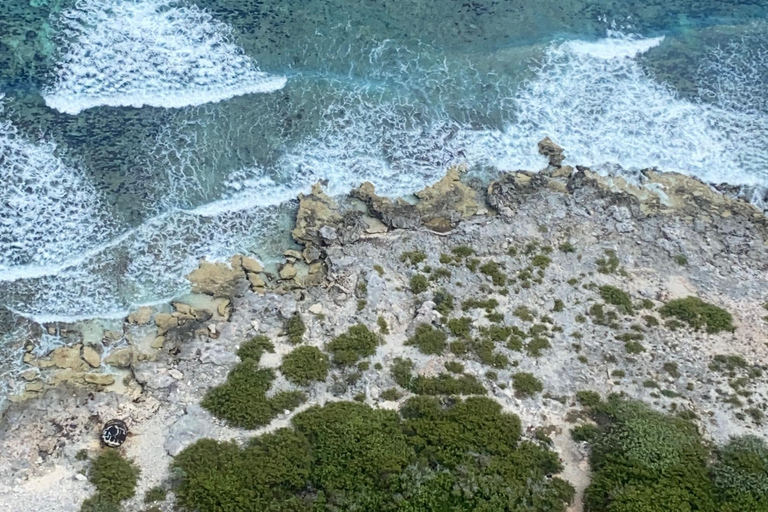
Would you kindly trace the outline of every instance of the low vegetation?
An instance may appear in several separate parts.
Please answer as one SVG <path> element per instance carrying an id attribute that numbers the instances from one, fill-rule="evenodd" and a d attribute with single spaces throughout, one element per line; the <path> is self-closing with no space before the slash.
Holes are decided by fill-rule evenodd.
<path id="1" fill-rule="evenodd" d="M 303 346 L 294 350 L 284 357 L 280 369 L 287 380 L 297 385 L 306 386 L 316 381 L 325 381 L 329 370 L 329 363 L 328 356 L 317 348 L 309 346 Z"/>
<path id="2" fill-rule="evenodd" d="M 140 470 L 130 461 L 124 458 L 115 450 L 107 449 L 93 460 L 88 471 L 88 479 L 96 489 L 96 494 L 84 501 L 81 507 L 81 512 L 119 512 L 121 502 L 134 496 Z"/>
<path id="3" fill-rule="evenodd" d="M 414 336 L 406 341 L 406 345 L 415 345 L 423 354 L 434 355 L 441 354 L 447 346 L 447 335 L 443 332 L 435 328 L 428 324 L 420 324 L 416 329 Z"/>
<path id="4" fill-rule="evenodd" d="M 362 404 L 345 402 L 310 408 L 294 417 L 291 427 L 257 437 L 243 447 L 233 443 L 202 440 L 184 450 L 173 462 L 174 472 L 181 476 L 176 490 L 177 502 L 182 508 L 204 512 L 261 512 L 265 510 L 306 512 L 324 510 L 429 511 L 460 510 L 563 512 L 575 492 L 568 483 L 552 475 L 563 470 L 557 455 L 539 444 L 521 440 L 520 418 L 503 412 L 498 404 L 486 397 L 452 401 L 446 406 L 435 398 L 417 397 L 404 402 L 400 412 L 372 409 Z"/>
<path id="5" fill-rule="evenodd" d="M 721 308 L 706 302 L 696 297 L 690 296 L 685 298 L 672 300 L 659 309 L 659 313 L 666 318 L 673 317 L 679 321 L 686 323 L 692 328 L 698 330 L 705 330 L 707 333 L 714 334 L 724 331 L 731 332 L 735 330 L 733 323 L 733 318 L 731 314 L 725 310 Z"/>
<path id="6" fill-rule="evenodd" d="M 356 363 L 361 359 L 373 355 L 381 340 L 364 325 L 359 324 L 349 328 L 348 331 L 330 341 L 327 345 L 328 350 L 332 356 L 333 363 L 342 366 L 348 366 Z"/>
<path id="7" fill-rule="evenodd" d="M 286 320 L 284 327 L 289 340 L 293 344 L 299 344 L 303 341 L 303 336 L 306 331 L 306 327 L 300 314 L 297 312 Z"/>

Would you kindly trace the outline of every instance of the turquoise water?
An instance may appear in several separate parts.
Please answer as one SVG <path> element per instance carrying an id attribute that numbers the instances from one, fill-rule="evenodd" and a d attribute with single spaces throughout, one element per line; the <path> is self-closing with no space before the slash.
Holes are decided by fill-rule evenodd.
<path id="1" fill-rule="evenodd" d="M 162 301 L 185 291 L 184 276 L 201 257 L 220 258 L 245 250 L 269 261 L 285 245 L 295 196 L 319 179 L 327 179 L 332 193 L 343 193 L 366 179 L 388 194 L 407 194 L 440 177 L 449 165 L 465 162 L 487 178 L 505 170 L 544 167 L 535 143 L 547 134 L 566 148 L 570 164 L 619 165 L 628 169 L 652 166 L 696 175 L 710 182 L 768 186 L 768 23 L 768 1 L 685 1 L 377 0 L 18 0 L 0 4 L 0 200 L 0 306 L 17 315 L 41 322 L 96 317 L 120 317 L 137 305 Z"/>

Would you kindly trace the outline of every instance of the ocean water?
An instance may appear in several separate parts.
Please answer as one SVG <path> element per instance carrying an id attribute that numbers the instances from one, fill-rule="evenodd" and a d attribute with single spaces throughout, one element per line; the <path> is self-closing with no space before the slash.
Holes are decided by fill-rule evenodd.
<path id="1" fill-rule="evenodd" d="M 286 245 L 296 196 L 322 178 L 337 195 L 366 180 L 388 195 L 408 194 L 441 177 L 449 165 L 463 162 L 488 179 L 506 170 L 543 168 L 545 161 L 536 151 L 536 142 L 547 135 L 565 147 L 569 163 L 632 169 L 652 167 L 691 174 L 709 182 L 764 187 L 768 184 L 768 0 L 642 1 L 438 0 L 14 0 L 0 5 L 0 266 L 0 380 L 11 378 L 20 337 L 35 336 L 19 319 L 40 323 L 121 317 L 138 305 L 158 303 L 187 291 L 183 277 L 203 258 L 222 259 L 236 252 L 249 252 L 266 261 L 275 260 Z"/>

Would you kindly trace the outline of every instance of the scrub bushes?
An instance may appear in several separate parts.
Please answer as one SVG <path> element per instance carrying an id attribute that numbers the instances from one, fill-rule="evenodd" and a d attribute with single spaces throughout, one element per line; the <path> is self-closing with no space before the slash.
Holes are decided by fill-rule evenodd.
<path id="1" fill-rule="evenodd" d="M 290 382 L 300 385 L 305 386 L 314 381 L 325 381 L 329 370 L 329 364 L 328 357 L 316 347 L 304 346 L 296 349 L 284 357 L 280 370 Z"/>
<path id="2" fill-rule="evenodd" d="M 351 365 L 363 358 L 368 357 L 374 354 L 379 344 L 379 338 L 374 334 L 364 325 L 359 324 L 349 328 L 347 332 L 333 339 L 327 346 L 328 351 L 332 354 L 333 362 L 338 365 L 346 366 Z"/>
<path id="3" fill-rule="evenodd" d="M 108 449 L 93 460 L 88 472 L 88 479 L 96 487 L 97 493 L 92 497 L 84 501 L 81 507 L 81 512 L 119 512 L 121 502 L 134 496 L 136 486 L 140 471 L 132 462 L 125 459 L 115 450 Z"/>
<path id="4" fill-rule="evenodd" d="M 733 318 L 731 314 L 723 309 L 708 303 L 696 297 L 691 296 L 683 299 L 672 300 L 658 310 L 663 317 L 674 317 L 678 320 L 686 323 L 692 328 L 696 330 L 704 329 L 707 333 L 714 334 L 724 331 L 734 332 Z"/>
<path id="5" fill-rule="evenodd" d="M 177 504 L 185 509 L 203 512 L 246 512 L 279 511 L 305 512 L 325 510 L 428 511 L 465 511 L 563 512 L 573 496 L 573 487 L 558 478 L 547 478 L 563 469 L 556 454 L 537 444 L 520 440 L 521 426 L 518 416 L 502 413 L 500 405 L 487 398 L 472 398 L 444 403 L 433 397 L 415 397 L 404 403 L 400 412 L 372 409 L 362 404 L 343 402 L 313 407 L 295 416 L 292 427 L 258 437 L 241 449 L 236 444 L 202 440 L 187 448 L 174 459 L 173 471 L 181 477 L 176 490 Z"/>
<path id="6" fill-rule="evenodd" d="M 424 354 L 432 355 L 441 354 L 447 345 L 447 335 L 443 332 L 434 328 L 428 324 L 421 324 L 417 326 L 414 336 L 406 341 L 405 345 L 414 345 Z"/>

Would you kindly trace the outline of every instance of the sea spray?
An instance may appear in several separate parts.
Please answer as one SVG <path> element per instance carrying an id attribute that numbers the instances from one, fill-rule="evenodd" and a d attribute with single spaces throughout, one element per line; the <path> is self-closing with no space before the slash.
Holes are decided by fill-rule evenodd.
<path id="1" fill-rule="evenodd" d="M 230 28 L 214 19 L 208 12 L 193 5 L 184 5 L 172 0 L 81 0 L 60 15 L 58 25 L 59 60 L 53 81 L 44 94 L 47 106 L 71 115 L 96 106 L 147 106 L 175 108 L 221 101 L 238 95 L 271 92 L 283 87 L 287 79 L 259 71 L 254 62 L 234 43 Z"/>

